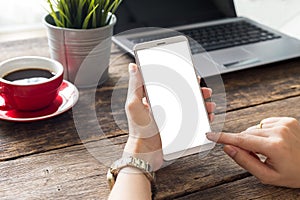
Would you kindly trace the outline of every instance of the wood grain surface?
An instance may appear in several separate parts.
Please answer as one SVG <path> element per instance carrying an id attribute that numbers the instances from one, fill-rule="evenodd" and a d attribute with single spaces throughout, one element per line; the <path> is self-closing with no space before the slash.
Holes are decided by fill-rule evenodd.
<path id="1" fill-rule="evenodd" d="M 80 100 L 72 110 L 53 118 L 35 122 L 19 123 L 0 121 L 0 199 L 106 199 L 109 193 L 106 181 L 107 166 L 120 155 L 127 138 L 128 128 L 124 108 L 127 92 L 128 81 L 127 66 L 129 62 L 134 62 L 133 58 L 113 45 L 109 70 L 110 78 L 104 85 L 98 88 L 80 90 Z M 231 132 L 239 132 L 257 123 L 264 118 L 274 116 L 287 116 L 294 117 L 300 120 L 299 108 L 300 104 L 300 58 L 283 62 L 223 75 L 224 85 L 217 84 L 208 79 L 205 80 L 215 93 L 212 98 L 218 105 L 214 125 L 215 129 Z M 257 179 L 237 165 L 223 153 L 221 145 L 217 145 L 206 157 L 202 158 L 197 155 L 188 156 L 180 159 L 157 172 L 158 199 L 300 199 L 300 190 L 269 186 L 259 183 Z M 30 40 L 0 43 L 1 56 L 0 61 L 17 56 L 34 55 L 49 57 L 47 39 L 42 37 Z M 224 87 L 226 92 L 226 100 L 223 92 Z"/>

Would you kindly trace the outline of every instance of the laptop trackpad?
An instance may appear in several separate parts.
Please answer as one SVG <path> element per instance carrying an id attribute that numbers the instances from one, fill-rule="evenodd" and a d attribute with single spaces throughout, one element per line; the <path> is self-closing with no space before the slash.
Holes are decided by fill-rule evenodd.
<path id="1" fill-rule="evenodd" d="M 216 62 L 228 68 L 229 67 L 237 67 L 246 65 L 254 63 L 259 62 L 259 59 L 252 53 L 242 48 L 234 48 L 232 49 L 225 49 L 219 52 L 212 52 L 211 55 Z"/>

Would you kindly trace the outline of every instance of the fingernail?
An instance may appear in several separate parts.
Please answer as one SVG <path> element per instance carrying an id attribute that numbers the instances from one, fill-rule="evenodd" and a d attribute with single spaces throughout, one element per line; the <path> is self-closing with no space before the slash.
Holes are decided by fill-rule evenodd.
<path id="1" fill-rule="evenodd" d="M 208 139 L 216 142 L 218 140 L 219 136 L 219 134 L 217 133 L 211 132 L 210 132 L 206 133 L 207 140 Z"/>
<path id="2" fill-rule="evenodd" d="M 132 74 L 136 73 L 137 69 L 135 64 L 130 63 L 129 66 L 129 72 Z"/>
<path id="3" fill-rule="evenodd" d="M 233 147 L 229 145 L 225 145 L 224 148 L 224 152 L 232 158 L 237 154 L 237 150 Z"/>

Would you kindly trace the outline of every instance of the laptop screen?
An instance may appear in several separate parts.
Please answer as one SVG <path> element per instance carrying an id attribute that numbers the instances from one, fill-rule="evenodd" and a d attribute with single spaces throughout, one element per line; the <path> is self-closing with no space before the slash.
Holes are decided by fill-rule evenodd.
<path id="1" fill-rule="evenodd" d="M 123 0 L 119 8 L 116 13 L 117 17 L 117 21 L 116 25 L 114 29 L 115 33 L 118 33 L 127 30 L 140 27 L 164 27 L 164 28 L 176 26 L 185 25 L 193 23 L 202 22 L 232 17 L 236 16 L 233 0 L 189 0 L 185 1 L 179 0 Z"/>

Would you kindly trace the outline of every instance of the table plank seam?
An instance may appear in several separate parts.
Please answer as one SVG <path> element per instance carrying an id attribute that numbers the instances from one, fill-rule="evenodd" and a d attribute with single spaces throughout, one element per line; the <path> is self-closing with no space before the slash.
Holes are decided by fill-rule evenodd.
<path id="1" fill-rule="evenodd" d="M 76 143 L 78 144 L 74 144 L 66 146 L 59 147 L 46 150 L 42 150 L 37 152 L 29 153 L 25 154 L 12 157 L 1 159 L 0 158 L 0 163 L 8 161 L 18 160 L 16 159 L 23 158 L 29 156 L 36 155 L 49 152 L 57 150 L 59 150 L 70 147 L 79 146 L 84 144 L 82 143 Z"/>
<path id="2" fill-rule="evenodd" d="M 171 198 L 174 199 L 187 196 L 200 191 L 213 188 L 230 183 L 237 181 L 253 176 L 253 175 L 248 172 L 243 172 L 245 173 L 242 173 L 232 177 L 230 177 L 221 181 L 220 182 L 213 185 L 206 185 L 206 186 L 199 189 L 200 190 L 188 191 L 190 192 L 184 191 L 184 194 L 174 195 L 175 196 Z"/>
<path id="3" fill-rule="evenodd" d="M 271 103 L 280 101 L 289 99 L 293 98 L 298 97 L 300 96 L 300 94 L 298 95 L 293 95 L 287 96 L 283 98 L 271 100 L 269 101 L 265 101 L 263 102 L 250 105 L 242 106 L 244 107 L 234 108 L 226 111 L 226 113 L 227 113 L 241 110 L 254 107 L 262 105 L 265 105 Z M 215 114 L 224 114 L 224 112 L 218 112 L 218 113 L 216 112 Z"/>
<path id="4" fill-rule="evenodd" d="M 125 133 L 117 135 L 112 135 L 102 138 L 97 139 L 99 140 L 90 140 L 86 142 L 82 143 L 75 143 L 71 145 L 68 145 L 59 147 L 46 150 L 42 150 L 37 152 L 34 152 L 17 156 L 12 157 L 8 158 L 0 159 L 0 162 L 10 161 L 29 156 L 36 155 L 43 153 L 51 152 L 52 151 L 59 150 L 71 147 L 78 146 L 82 145 L 83 147 L 84 148 L 85 148 L 84 144 L 90 144 L 88 143 L 98 142 L 105 139 L 109 139 L 118 138 L 123 136 L 127 136 L 128 134 L 129 133 Z M 126 143 L 126 140 L 125 142 L 115 143 L 113 144 L 117 144 L 121 145 Z"/>

